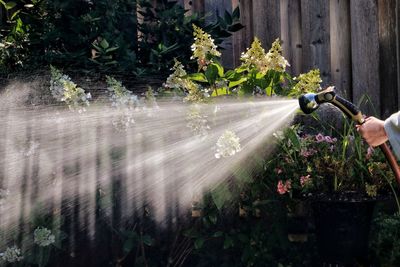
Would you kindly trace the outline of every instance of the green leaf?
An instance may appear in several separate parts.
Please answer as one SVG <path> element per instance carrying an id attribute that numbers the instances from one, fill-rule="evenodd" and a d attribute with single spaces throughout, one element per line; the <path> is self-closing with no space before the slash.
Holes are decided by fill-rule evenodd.
<path id="1" fill-rule="evenodd" d="M 231 25 L 233 21 L 232 22 L 232 17 L 230 13 L 225 10 L 224 19 L 228 25 Z"/>
<path id="2" fill-rule="evenodd" d="M 244 28 L 244 26 L 240 23 L 236 23 L 228 27 L 228 31 L 232 32 L 236 32 Z"/>
<path id="3" fill-rule="evenodd" d="M 2 3 L 5 8 L 5 9 L 9 10 L 13 8 L 17 5 L 15 2 L 6 2 L 2 1 Z"/>
<path id="4" fill-rule="evenodd" d="M 245 72 L 243 71 L 248 71 L 248 70 L 247 66 L 241 66 L 237 68 L 236 67 L 235 72 L 240 73 Z"/>
<path id="5" fill-rule="evenodd" d="M 299 150 L 298 151 L 302 148 L 301 147 L 300 141 L 294 129 L 292 128 L 288 128 L 287 131 L 288 137 L 289 139 L 292 143 L 295 149 Z"/>
<path id="6" fill-rule="evenodd" d="M 225 78 L 229 79 L 233 79 L 234 78 L 236 74 L 235 71 L 231 70 L 228 70 L 225 74 Z"/>
<path id="7" fill-rule="evenodd" d="M 238 20 L 240 17 L 240 11 L 239 6 L 237 6 L 232 13 L 232 17 L 234 20 Z"/>
<path id="8" fill-rule="evenodd" d="M 152 246 L 154 240 L 148 235 L 144 235 L 143 237 L 142 235 L 142 240 L 144 244 L 146 244 L 148 246 Z"/>
<path id="9" fill-rule="evenodd" d="M 247 82 L 247 78 L 245 77 L 243 78 L 242 78 L 236 81 L 233 81 L 229 82 L 229 88 L 231 88 L 239 85 L 245 82 L 246 80 Z"/>
<path id="10" fill-rule="evenodd" d="M 223 232 L 222 231 L 218 231 L 214 233 L 213 236 L 213 237 L 217 238 L 223 236 Z"/>
<path id="11" fill-rule="evenodd" d="M 211 192 L 212 198 L 214 202 L 214 203 L 219 210 L 221 210 L 221 209 L 225 203 L 225 202 L 229 201 L 232 197 L 232 196 L 226 184 L 221 184 L 215 189 Z"/>
<path id="12" fill-rule="evenodd" d="M 206 76 L 208 81 L 210 85 L 214 84 L 218 75 L 218 68 L 213 64 L 212 64 L 208 66 L 206 71 L 205 72 L 205 76 Z"/>
<path id="13" fill-rule="evenodd" d="M 120 48 L 118 47 L 113 47 L 106 49 L 106 53 L 109 53 L 117 50 L 118 49 Z"/>
<path id="14" fill-rule="evenodd" d="M 205 241 L 206 240 L 202 237 L 201 237 L 197 239 L 196 239 L 194 243 L 194 248 L 196 249 L 200 249 L 203 245 Z"/>
<path id="15" fill-rule="evenodd" d="M 195 73 L 188 75 L 188 78 L 191 80 L 201 82 L 208 82 L 207 77 L 202 73 Z"/>
<path id="16" fill-rule="evenodd" d="M 210 223 L 216 224 L 217 220 L 217 216 L 214 214 L 212 214 L 208 216 L 210 221 L 212 222 Z"/>
<path id="17" fill-rule="evenodd" d="M 229 88 L 224 87 L 223 88 L 219 88 L 214 90 L 211 95 L 213 97 L 225 95 L 228 95 L 232 93 L 227 89 Z"/>
<path id="18" fill-rule="evenodd" d="M 104 49 L 105 49 L 109 48 L 109 44 L 106 39 L 102 39 L 101 43 L 100 41 L 100 46 Z"/>
<path id="19" fill-rule="evenodd" d="M 232 238 L 228 236 L 226 236 L 224 242 L 223 248 L 226 249 L 231 248 L 229 247 L 233 247 L 234 243 Z"/>
<path id="20" fill-rule="evenodd" d="M 218 62 L 213 62 L 215 63 L 210 64 L 216 67 L 218 72 L 218 76 L 221 77 L 225 76 L 224 75 L 224 69 L 222 65 Z"/>
<path id="21" fill-rule="evenodd" d="M 130 238 L 126 240 L 123 245 L 123 249 L 126 254 L 127 254 L 132 251 L 132 250 L 134 247 L 134 243 L 133 239 Z"/>

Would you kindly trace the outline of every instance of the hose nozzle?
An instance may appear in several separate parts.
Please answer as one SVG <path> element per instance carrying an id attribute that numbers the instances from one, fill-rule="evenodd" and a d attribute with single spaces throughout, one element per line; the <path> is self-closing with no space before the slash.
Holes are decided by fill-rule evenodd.
<path id="1" fill-rule="evenodd" d="M 301 109 L 305 114 L 309 114 L 316 110 L 322 103 L 331 103 L 337 107 L 350 118 L 356 122 L 356 123 L 360 124 L 364 123 L 364 119 L 360 110 L 354 104 L 339 96 L 334 92 L 334 86 L 331 86 L 321 92 L 317 93 L 308 93 L 303 95 L 299 97 L 299 104 Z"/>

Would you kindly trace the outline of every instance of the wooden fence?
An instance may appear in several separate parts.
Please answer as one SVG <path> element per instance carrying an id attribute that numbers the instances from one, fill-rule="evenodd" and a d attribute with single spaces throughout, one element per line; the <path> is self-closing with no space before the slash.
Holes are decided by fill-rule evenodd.
<path id="1" fill-rule="evenodd" d="M 321 72 L 324 86 L 332 84 L 336 86 L 339 92 L 356 103 L 367 93 L 373 105 L 363 104 L 362 108 L 365 113 L 372 114 L 376 113 L 384 118 L 399 109 L 400 94 L 398 85 L 400 77 L 399 58 L 399 37 L 397 33 L 399 24 L 399 0 L 265 0 L 179 0 L 180 4 L 191 11 L 210 13 L 211 19 L 218 14 L 223 15 L 224 10 L 231 10 L 240 5 L 241 13 L 241 22 L 246 27 L 224 43 L 225 49 L 223 59 L 224 64 L 228 66 L 238 65 L 240 61 L 240 55 L 251 43 L 256 35 L 267 49 L 276 38 L 281 38 L 285 55 L 291 65 L 290 71 L 294 76 L 318 67 Z"/>

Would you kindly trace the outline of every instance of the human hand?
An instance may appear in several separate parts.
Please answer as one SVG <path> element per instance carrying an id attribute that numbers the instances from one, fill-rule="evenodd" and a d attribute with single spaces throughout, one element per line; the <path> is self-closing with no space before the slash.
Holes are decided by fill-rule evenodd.
<path id="1" fill-rule="evenodd" d="M 380 145 L 386 142 L 388 139 L 384 126 L 384 121 L 376 118 L 374 117 L 368 117 L 362 125 L 357 125 L 357 130 L 369 145 L 375 147 Z"/>

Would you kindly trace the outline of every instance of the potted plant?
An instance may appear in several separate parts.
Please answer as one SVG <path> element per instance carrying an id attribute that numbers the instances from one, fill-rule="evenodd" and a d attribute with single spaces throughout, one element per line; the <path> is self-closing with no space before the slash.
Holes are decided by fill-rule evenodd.
<path id="1" fill-rule="evenodd" d="M 364 261 L 367 254 L 369 230 L 375 203 L 381 196 L 388 196 L 393 189 L 394 177 L 382 154 L 367 146 L 356 132 L 353 124 L 345 120 L 342 128 L 338 129 L 320 120 L 315 116 L 315 120 L 319 129 L 325 130 L 318 132 L 296 125 L 276 135 L 277 139 L 277 150 L 275 155 L 268 165 L 276 187 L 277 194 L 281 195 L 291 211 L 293 204 L 304 203 L 311 204 L 318 249 L 322 261 L 326 263 L 339 264 L 352 264 L 357 261 Z"/>

